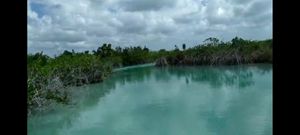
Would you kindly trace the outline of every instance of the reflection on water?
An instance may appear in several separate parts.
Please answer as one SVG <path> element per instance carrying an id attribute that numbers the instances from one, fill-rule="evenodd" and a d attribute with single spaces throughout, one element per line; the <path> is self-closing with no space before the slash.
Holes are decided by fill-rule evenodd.
<path id="1" fill-rule="evenodd" d="M 109 134 L 136 135 L 151 135 L 155 134 L 164 135 L 178 135 L 187 134 L 192 135 L 196 134 L 215 135 L 272 135 L 272 65 L 251 65 L 246 66 L 226 66 L 212 67 L 208 66 L 190 67 L 171 67 L 165 68 L 145 67 L 116 71 L 111 78 L 100 84 L 87 85 L 82 87 L 72 88 L 72 101 L 71 105 L 65 106 L 57 106 L 57 110 L 48 114 L 37 115 L 29 118 L 28 125 L 28 133 L 32 135 L 78 135 L 82 134 L 89 135 Z"/>

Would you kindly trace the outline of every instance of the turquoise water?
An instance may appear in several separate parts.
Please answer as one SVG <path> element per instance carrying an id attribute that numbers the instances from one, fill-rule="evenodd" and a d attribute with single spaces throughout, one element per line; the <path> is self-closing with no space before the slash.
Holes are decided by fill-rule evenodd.
<path id="1" fill-rule="evenodd" d="M 63 106 L 57 106 L 55 111 L 50 112 L 46 114 L 34 115 L 28 119 L 28 131 L 29 135 L 272 135 L 272 65 L 248 65 L 246 66 L 224 66 L 212 67 L 208 66 L 190 67 L 180 67 L 158 68 L 151 66 L 147 66 L 136 68 L 131 68 L 115 72 L 112 77 L 99 84 L 88 85 L 82 87 L 70 88 L 73 92 L 71 105 Z"/>

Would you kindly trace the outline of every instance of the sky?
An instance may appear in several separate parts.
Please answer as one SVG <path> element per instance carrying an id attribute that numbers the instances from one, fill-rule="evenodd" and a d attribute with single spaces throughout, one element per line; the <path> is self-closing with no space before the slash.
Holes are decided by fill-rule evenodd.
<path id="1" fill-rule="evenodd" d="M 259 40 L 272 38 L 272 0 L 28 0 L 28 22 L 27 26 L 28 32 L 28 53 L 34 53 L 42 51 L 51 56 L 57 55 L 61 53 L 65 50 L 83 51 L 88 50 L 95 50 L 104 43 L 111 43 L 113 47 L 119 46 L 123 47 L 134 46 L 145 46 L 152 50 L 167 49 L 174 49 L 174 44 L 180 47 L 184 42 L 188 48 L 202 43 L 207 37 L 215 37 L 223 41 L 229 41 L 236 36 L 251 40 Z"/>

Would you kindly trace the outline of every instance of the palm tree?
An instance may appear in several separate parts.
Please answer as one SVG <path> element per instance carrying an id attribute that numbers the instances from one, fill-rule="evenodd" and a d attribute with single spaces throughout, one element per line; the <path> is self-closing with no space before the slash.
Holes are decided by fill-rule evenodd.
<path id="1" fill-rule="evenodd" d="M 183 50 L 187 49 L 186 48 L 186 45 L 184 43 L 182 46 Z"/>

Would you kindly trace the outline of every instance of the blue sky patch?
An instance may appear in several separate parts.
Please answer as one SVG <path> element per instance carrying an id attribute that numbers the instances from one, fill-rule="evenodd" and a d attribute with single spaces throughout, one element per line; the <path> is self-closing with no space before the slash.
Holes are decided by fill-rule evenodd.
<path id="1" fill-rule="evenodd" d="M 31 9 L 32 10 L 37 13 L 39 18 L 40 18 L 45 15 L 46 15 L 46 6 L 42 4 L 32 2 L 30 3 Z"/>

